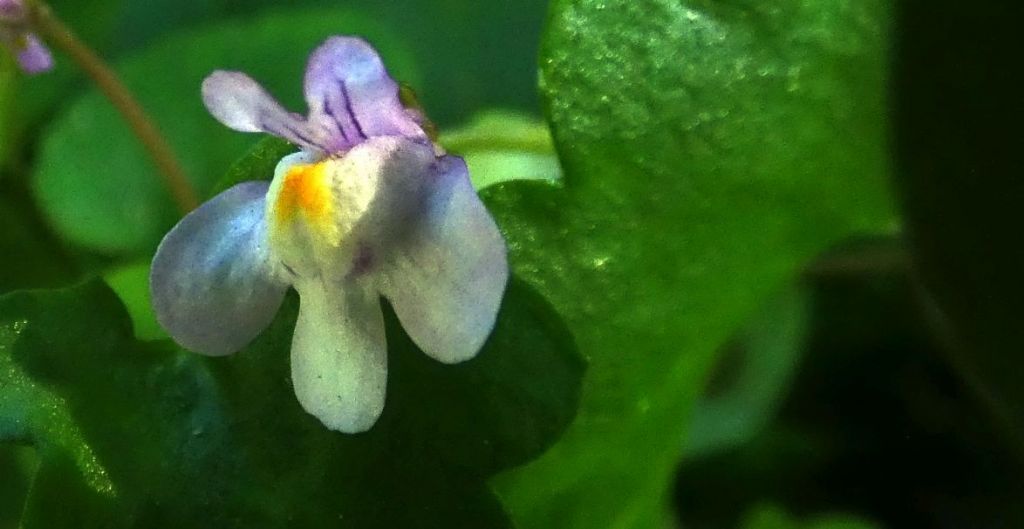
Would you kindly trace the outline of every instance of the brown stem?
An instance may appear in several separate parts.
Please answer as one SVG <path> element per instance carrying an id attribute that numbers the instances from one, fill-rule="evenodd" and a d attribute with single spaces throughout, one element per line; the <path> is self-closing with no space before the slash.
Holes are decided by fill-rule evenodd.
<path id="1" fill-rule="evenodd" d="M 199 206 L 199 199 L 168 143 L 136 100 L 110 67 L 93 51 L 76 37 L 70 29 L 54 15 L 48 6 L 41 2 L 33 2 L 29 9 L 29 20 L 32 26 L 49 43 L 63 50 L 82 68 L 120 113 L 151 156 L 163 177 L 166 185 L 179 209 L 185 214 Z"/>

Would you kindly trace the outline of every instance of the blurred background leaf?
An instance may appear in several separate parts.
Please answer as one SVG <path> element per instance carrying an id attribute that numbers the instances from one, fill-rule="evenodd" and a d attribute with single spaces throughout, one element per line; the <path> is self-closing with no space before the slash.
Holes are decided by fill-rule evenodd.
<path id="1" fill-rule="evenodd" d="M 501 182 L 515 180 L 543 180 L 554 182 L 561 178 L 561 170 L 548 127 L 544 122 L 521 113 L 497 110 L 479 113 L 468 123 L 459 128 L 442 131 L 439 141 L 450 153 L 465 157 L 474 186 L 478 190 Z"/>
<path id="2" fill-rule="evenodd" d="M 807 295 L 801 287 L 788 287 L 771 299 L 745 326 L 739 335 L 728 342 L 719 356 L 717 365 L 693 409 L 684 449 L 686 458 L 699 457 L 738 446 L 748 441 L 761 431 L 773 417 L 795 374 L 807 338 L 809 314 Z"/>
<path id="3" fill-rule="evenodd" d="M 108 286 L 115 292 L 124 304 L 133 324 L 135 337 L 141 340 L 152 340 L 169 338 L 166 332 L 160 327 L 152 307 L 149 281 L 150 261 L 146 260 L 131 264 L 115 267 L 106 272 L 103 277 Z"/>
<path id="4" fill-rule="evenodd" d="M 590 365 L 579 416 L 564 439 L 538 461 L 501 478 L 498 489 L 521 527 L 652 527 L 660 522 L 674 464 L 682 453 L 686 417 L 702 387 L 714 354 L 735 328 L 820 252 L 853 233 L 891 232 L 895 224 L 886 186 L 888 171 L 886 100 L 888 9 L 886 2 L 762 4 L 647 1 L 555 0 L 541 57 L 541 84 L 565 174 L 564 188 L 519 182 L 495 186 L 483 192 L 509 240 L 514 268 L 549 299 L 568 323 Z"/>
<path id="5" fill-rule="evenodd" d="M 30 133 L 34 134 L 43 123 L 65 110 L 73 99 L 88 83 L 87 79 L 72 61 L 56 50 L 54 69 L 44 75 L 21 77 L 18 89 L 18 103 L 14 112 L 14 123 L 18 138 L 17 147 L 26 141 L 21 136 Z M 77 36 L 93 48 L 105 54 L 116 53 L 117 26 L 126 7 L 130 2 L 126 0 L 53 0 L 48 2 L 60 16 L 72 21 Z"/>
<path id="6" fill-rule="evenodd" d="M 4 256 L 0 261 L 0 294 L 19 288 L 38 288 L 58 286 L 70 280 L 78 271 L 67 251 L 62 248 L 34 209 L 27 194 L 14 179 L 1 177 L 5 173 L 0 169 L 0 255 Z"/>
<path id="7" fill-rule="evenodd" d="M 474 111 L 493 106 L 503 107 L 530 112 L 537 112 L 536 58 L 547 0 L 495 0 L 488 2 L 468 2 L 461 0 L 348 0 L 343 4 L 346 9 L 363 14 L 402 37 L 411 48 L 416 64 L 421 66 L 422 84 L 414 86 L 432 119 L 445 127 L 467 119 Z M 255 12 L 280 10 L 282 4 L 275 0 L 203 0 L 185 5 L 175 0 L 152 0 L 130 3 L 120 31 L 122 42 L 127 45 L 138 45 L 177 26 L 192 24 L 215 18 L 248 16 Z M 300 0 L 287 5 L 293 9 L 299 6 L 338 7 L 337 0 Z M 338 24 L 339 32 L 345 29 L 344 24 Z"/>

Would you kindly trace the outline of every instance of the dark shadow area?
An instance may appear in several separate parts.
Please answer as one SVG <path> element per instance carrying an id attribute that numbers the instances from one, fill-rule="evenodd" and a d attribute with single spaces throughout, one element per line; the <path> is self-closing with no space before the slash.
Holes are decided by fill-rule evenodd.
<path id="1" fill-rule="evenodd" d="M 738 448 L 682 465 L 677 478 L 676 501 L 684 527 L 695 529 L 734 528 L 750 507 L 765 501 L 779 504 L 797 516 L 806 517 L 825 512 L 851 512 L 889 527 L 936 528 L 1007 528 L 1024 526 L 1024 482 L 1022 472 L 977 399 L 952 370 L 943 350 L 932 337 L 932 328 L 921 310 L 914 286 L 901 272 L 874 277 L 820 277 L 809 284 L 813 298 L 811 330 L 803 362 L 777 417 L 755 438 Z"/>

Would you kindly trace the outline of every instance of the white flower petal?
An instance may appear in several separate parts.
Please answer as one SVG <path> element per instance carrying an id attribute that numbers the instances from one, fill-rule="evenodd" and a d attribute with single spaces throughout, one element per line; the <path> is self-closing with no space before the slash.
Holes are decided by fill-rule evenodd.
<path id="1" fill-rule="evenodd" d="M 371 428 L 383 411 L 386 391 L 387 355 L 383 319 L 378 295 L 371 289 L 353 282 L 326 285 L 320 278 L 295 284 L 300 296 L 300 311 L 293 339 L 291 355 L 293 385 L 298 399 L 305 410 L 319 419 L 330 429 L 348 433 L 362 432 Z"/>
<path id="2" fill-rule="evenodd" d="M 429 175 L 422 215 L 412 221 L 411 234 L 392 249 L 383 265 L 381 283 L 382 293 L 390 300 L 403 326 L 414 341 L 425 353 L 442 362 L 455 363 L 474 357 L 492 330 L 508 277 L 508 269 L 505 243 L 496 225 L 472 187 L 464 161 L 459 157 L 447 156 L 439 160 L 433 175 Z"/>

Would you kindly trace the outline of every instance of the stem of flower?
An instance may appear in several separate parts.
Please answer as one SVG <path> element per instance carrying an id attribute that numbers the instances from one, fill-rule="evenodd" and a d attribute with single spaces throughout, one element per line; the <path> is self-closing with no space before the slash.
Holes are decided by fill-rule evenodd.
<path id="1" fill-rule="evenodd" d="M 168 143 L 127 88 L 119 79 L 114 71 L 91 49 L 77 38 L 68 26 L 56 17 L 45 3 L 36 1 L 29 4 L 28 14 L 31 25 L 49 43 L 65 51 L 94 82 L 101 91 L 120 113 L 153 159 L 163 178 L 165 183 L 180 211 L 185 214 L 199 206 L 199 198 Z"/>

